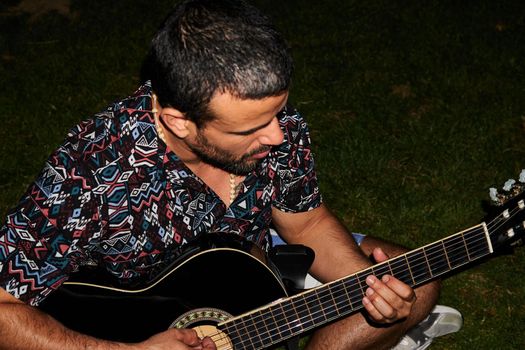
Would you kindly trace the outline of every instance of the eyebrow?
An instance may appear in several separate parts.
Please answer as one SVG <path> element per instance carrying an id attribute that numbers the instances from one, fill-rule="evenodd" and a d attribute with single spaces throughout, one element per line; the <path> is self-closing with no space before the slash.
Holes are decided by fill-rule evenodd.
<path id="1" fill-rule="evenodd" d="M 226 132 L 230 134 L 231 134 L 244 136 L 252 134 L 259 130 L 264 128 L 270 124 L 273 120 L 273 117 L 270 121 L 264 124 L 247 130 L 241 131 L 232 131 Z"/>

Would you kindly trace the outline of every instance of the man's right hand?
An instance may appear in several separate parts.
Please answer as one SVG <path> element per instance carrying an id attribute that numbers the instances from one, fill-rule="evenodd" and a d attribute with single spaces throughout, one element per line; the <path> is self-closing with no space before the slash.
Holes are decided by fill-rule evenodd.
<path id="1" fill-rule="evenodd" d="M 137 350 L 141 349 L 148 350 L 188 350 L 190 349 L 195 350 L 199 349 L 206 350 L 216 350 L 215 343 L 208 337 L 201 339 L 198 336 L 196 331 L 192 329 L 171 329 L 155 335 L 143 342 L 138 344 Z"/>

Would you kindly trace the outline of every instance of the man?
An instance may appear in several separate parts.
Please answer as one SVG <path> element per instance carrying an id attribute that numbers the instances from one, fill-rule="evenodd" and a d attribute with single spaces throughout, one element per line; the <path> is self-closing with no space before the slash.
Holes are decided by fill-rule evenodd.
<path id="1" fill-rule="evenodd" d="M 292 64 L 285 42 L 269 21 L 254 8 L 240 1 L 188 0 L 178 5 L 163 24 L 153 40 L 148 62 L 150 83 L 146 82 L 132 95 L 72 129 L 65 141 L 48 160 L 42 172 L 7 218 L 0 236 L 0 349 L 215 349 L 214 342 L 208 337 L 201 337 L 191 330 L 169 329 L 137 343 L 124 343 L 94 338 L 68 329 L 35 307 L 56 291 L 71 276 L 85 265 L 96 264 L 120 286 L 137 285 L 151 278 L 156 271 L 176 259 L 185 245 L 211 232 L 232 232 L 267 249 L 269 245 L 269 229 L 272 224 L 286 242 L 306 245 L 316 252 L 310 273 L 324 283 L 372 266 L 369 257 L 378 262 L 402 253 L 404 249 L 370 237 L 364 238 L 359 247 L 344 227 L 322 202 L 317 183 L 307 127 L 303 119 L 288 103 Z M 415 290 L 392 276 L 375 277 L 367 276 L 363 302 L 366 312 L 353 315 L 316 331 L 309 340 L 308 349 L 390 349 L 409 330 L 428 316 L 438 297 L 438 282 L 430 283 Z"/>

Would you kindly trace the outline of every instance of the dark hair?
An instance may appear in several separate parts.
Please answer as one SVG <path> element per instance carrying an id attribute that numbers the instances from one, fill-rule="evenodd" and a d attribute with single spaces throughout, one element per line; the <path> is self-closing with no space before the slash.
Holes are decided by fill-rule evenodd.
<path id="1" fill-rule="evenodd" d="M 177 108 L 200 127 L 213 118 L 208 109 L 209 102 L 215 92 L 228 92 L 240 99 L 258 99 L 279 94 L 289 89 L 293 66 L 286 42 L 273 26 L 270 20 L 254 7 L 240 0 L 187 0 L 178 4 L 168 16 L 154 37 L 147 60 L 147 77 L 150 81 L 161 105 Z"/>

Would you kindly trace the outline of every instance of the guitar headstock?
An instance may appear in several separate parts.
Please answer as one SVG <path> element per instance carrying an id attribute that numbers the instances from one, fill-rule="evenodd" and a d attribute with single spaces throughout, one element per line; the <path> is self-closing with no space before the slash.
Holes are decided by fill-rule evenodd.
<path id="1" fill-rule="evenodd" d="M 491 238 L 492 244 L 495 250 L 502 249 L 507 249 L 517 245 L 522 245 L 525 234 L 525 170 L 521 171 L 518 181 L 511 179 L 507 180 L 500 191 L 495 188 L 490 188 L 489 192 L 492 205 L 496 208 L 497 214 L 490 220 L 486 222 Z"/>

